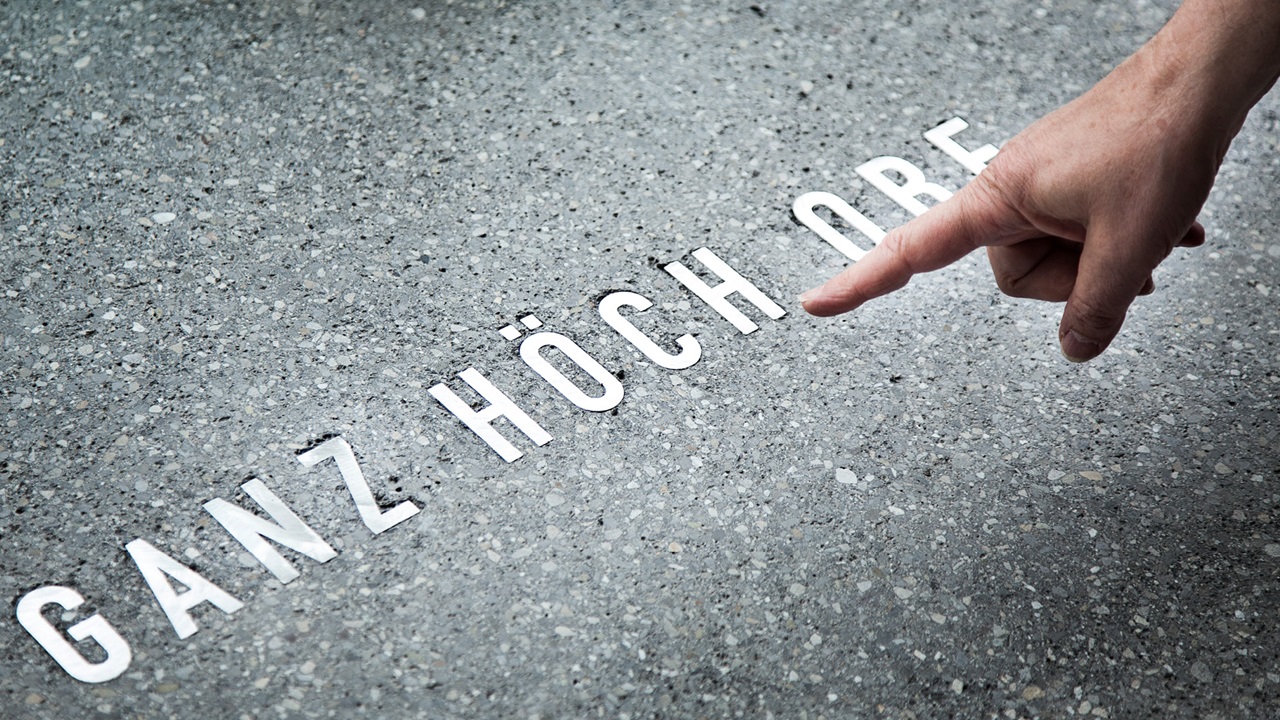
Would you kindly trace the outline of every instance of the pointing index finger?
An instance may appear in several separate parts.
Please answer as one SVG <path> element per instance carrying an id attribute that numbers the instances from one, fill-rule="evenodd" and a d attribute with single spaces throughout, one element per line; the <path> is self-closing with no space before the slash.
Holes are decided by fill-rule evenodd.
<path id="1" fill-rule="evenodd" d="M 996 233 L 977 217 L 973 211 L 971 184 L 948 200 L 887 234 L 884 239 L 861 259 L 822 285 L 803 294 L 800 299 L 805 310 L 814 316 L 830 316 L 850 311 L 870 300 L 890 293 L 905 286 L 914 274 L 936 270 L 957 261 L 981 245 L 989 244 Z"/>

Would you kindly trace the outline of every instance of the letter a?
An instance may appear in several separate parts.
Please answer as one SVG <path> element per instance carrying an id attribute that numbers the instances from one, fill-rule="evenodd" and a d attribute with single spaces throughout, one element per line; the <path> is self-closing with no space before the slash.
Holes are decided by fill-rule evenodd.
<path id="1" fill-rule="evenodd" d="M 138 567 L 161 608 L 165 613 L 180 639 L 185 639 L 198 631 L 198 627 L 188 611 L 203 602 L 208 602 L 229 615 L 244 607 L 242 603 L 189 567 L 179 562 L 142 539 L 135 539 L 126 545 L 126 549 Z M 179 595 L 169 580 L 170 576 L 189 589 Z"/>

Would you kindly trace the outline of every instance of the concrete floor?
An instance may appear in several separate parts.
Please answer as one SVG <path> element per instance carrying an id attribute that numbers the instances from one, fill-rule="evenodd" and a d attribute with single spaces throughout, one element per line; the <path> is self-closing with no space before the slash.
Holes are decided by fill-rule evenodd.
<path id="1" fill-rule="evenodd" d="M 1235 144 L 1203 215 L 1209 243 L 1168 260 L 1110 351 L 1088 366 L 1062 361 L 1055 342 L 1058 307 L 1002 297 L 979 254 L 845 318 L 805 316 L 793 299 L 847 261 L 791 214 L 792 201 L 810 190 L 836 193 L 885 228 L 910 217 L 853 171 L 874 156 L 899 155 L 953 191 L 971 175 L 922 135 L 953 116 L 968 121 L 961 145 L 997 144 L 1093 83 L 1164 23 L 1173 3 L 729 3 L 604 5 L 585 3 L 110 3 L 10 2 L 0 9 L 0 256 L 4 257 L 0 365 L 0 715 L 6 718 L 699 717 L 855 718 L 1274 717 L 1280 710 L 1280 422 L 1280 226 L 1277 94 L 1262 101 Z M 317 536 L 311 555 L 276 547 L 299 576 L 285 585 L 203 506 L 215 498 L 266 515 L 239 487 L 255 478 Z M 55 639 L 98 612 L 133 655 L 76 642 L 70 657 L 119 674 L 98 684 L 74 680 L 17 621 L 18 600 L 44 585 L 73 588 L 85 604 L 34 612 Z M 737 294 L 731 298 L 758 330 L 745 334 L 664 268 L 678 261 L 711 285 L 719 282 L 693 251 L 705 247 L 787 312 L 775 319 Z M 458 374 L 471 367 L 528 416 L 491 424 L 519 458 L 508 462 L 434 397 L 441 382 L 474 409 L 487 405 Z M 140 539 L 198 574 L 172 585 L 200 602 L 176 613 L 198 630 L 181 640 L 125 545 Z M 645 356 L 600 317 L 600 301 L 623 290 L 654 303 L 620 312 L 670 357 L 686 332 L 702 350 L 697 364 L 672 370 Z M 591 370 L 625 395 L 604 410 L 582 410 L 542 375 L 601 396 Z M 593 357 L 581 370 L 554 348 L 541 376 L 521 356 L 526 337 Z M 353 455 L 304 466 L 299 454 L 318 446 Z"/>

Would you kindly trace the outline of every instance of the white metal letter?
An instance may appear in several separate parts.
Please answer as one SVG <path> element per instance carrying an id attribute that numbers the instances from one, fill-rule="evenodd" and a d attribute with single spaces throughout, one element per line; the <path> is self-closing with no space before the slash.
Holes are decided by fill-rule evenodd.
<path id="1" fill-rule="evenodd" d="M 298 460 L 306 467 L 311 467 L 328 458 L 334 459 L 364 523 L 375 534 L 379 534 L 420 512 L 418 506 L 407 500 L 384 512 L 380 509 L 362 472 L 350 445 L 342 437 L 334 437 L 298 456 Z"/>
<path id="2" fill-rule="evenodd" d="M 188 610 L 206 601 L 228 614 L 234 613 L 243 607 L 242 603 L 195 571 L 141 539 L 135 539 L 126 545 L 126 549 L 138 567 L 161 608 L 165 613 L 180 639 L 185 639 L 199 630 Z M 184 593 L 178 594 L 166 576 L 173 578 L 188 588 Z"/>
<path id="3" fill-rule="evenodd" d="M 474 410 L 445 384 L 439 383 L 429 389 L 430 394 L 481 438 L 507 462 L 513 462 L 524 454 L 501 435 L 490 423 L 499 417 L 505 417 L 538 446 L 545 445 L 554 438 L 548 433 L 503 393 L 473 368 L 469 368 L 458 374 L 460 378 L 491 404 L 478 411 Z"/>
<path id="4" fill-rule="evenodd" d="M 61 586 L 47 586 L 33 590 L 22 597 L 17 604 L 17 620 L 27 631 L 70 676 L 84 683 L 102 683 L 118 677 L 129 667 L 132 658 L 130 646 L 99 613 L 69 627 L 67 633 L 77 642 L 92 638 L 106 653 L 106 659 L 97 663 L 90 663 L 42 614 L 43 608 L 54 603 L 66 610 L 72 610 L 83 604 L 84 598 L 73 589 Z"/>
<path id="5" fill-rule="evenodd" d="M 624 388 L 617 378 L 568 337 L 555 332 L 540 332 L 525 339 L 520 345 L 520 355 L 527 365 L 546 380 L 569 400 L 582 409 L 597 412 L 607 411 L 617 406 L 624 397 Z M 603 387 L 603 393 L 596 397 L 589 396 L 541 355 L 541 349 L 548 346 L 556 347 Z"/>
<path id="6" fill-rule="evenodd" d="M 951 138 L 966 129 L 970 126 L 962 119 L 957 116 L 924 133 L 924 137 L 937 148 L 960 163 L 973 174 L 977 175 L 985 168 L 987 163 L 999 152 L 995 145 L 988 144 L 971 151 L 967 150 Z"/>
<path id="7" fill-rule="evenodd" d="M 295 514 L 256 477 L 242 485 L 242 489 L 268 513 L 272 522 L 217 497 L 203 506 L 235 539 L 282 583 L 288 583 L 300 575 L 298 570 L 267 542 L 267 538 L 323 564 L 337 556 L 337 552 Z"/>
<path id="8" fill-rule="evenodd" d="M 866 162 L 856 168 L 858 174 L 907 210 L 918 216 L 927 211 L 928 207 L 917 199 L 922 195 L 929 195 L 940 202 L 949 199 L 952 193 L 944 187 L 928 181 L 917 167 L 904 159 L 893 156 L 881 156 Z M 884 174 L 891 171 L 900 174 L 905 181 L 900 186 Z"/>
<path id="9" fill-rule="evenodd" d="M 621 291 L 612 293 L 601 300 L 598 310 L 603 319 L 616 331 L 643 353 L 647 358 L 664 368 L 674 370 L 686 369 L 699 361 L 701 354 L 701 346 L 694 337 L 688 334 L 683 335 L 675 340 L 681 349 L 678 354 L 672 355 L 666 352 L 619 313 L 619 307 L 628 306 L 644 311 L 652 307 L 652 301 L 636 293 Z"/>
<path id="10" fill-rule="evenodd" d="M 798 220 L 816 233 L 849 259 L 856 262 L 865 255 L 866 251 L 856 245 L 815 213 L 814 208 L 821 206 L 827 207 L 843 220 L 869 238 L 873 244 L 878 244 L 887 233 L 841 198 L 829 192 L 810 192 L 802 195 L 793 202 L 793 213 Z"/>
<path id="11" fill-rule="evenodd" d="M 710 250 L 704 247 L 692 252 L 693 256 L 714 273 L 722 278 L 723 282 L 714 288 L 710 287 L 680 262 L 674 262 L 664 266 L 665 270 L 733 324 L 743 335 L 753 332 L 759 327 L 735 307 L 727 301 L 727 297 L 735 292 L 739 293 L 772 319 L 779 319 L 785 315 L 785 311 L 747 280 L 721 260 Z"/>

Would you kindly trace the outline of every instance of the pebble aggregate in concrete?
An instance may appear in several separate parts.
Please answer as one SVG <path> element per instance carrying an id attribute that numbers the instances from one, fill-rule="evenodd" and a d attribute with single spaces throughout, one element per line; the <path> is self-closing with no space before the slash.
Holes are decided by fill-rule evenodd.
<path id="1" fill-rule="evenodd" d="M 909 217 L 853 171 L 875 155 L 901 155 L 953 190 L 970 176 L 921 137 L 949 117 L 965 117 L 968 147 L 999 142 L 1089 86 L 1163 23 L 1171 3 L 724 3 L 609 7 L 584 3 L 10 2 L 0 13 L 0 251 L 5 259 L 0 394 L 0 696 L 4 717 L 770 717 L 1272 717 L 1280 703 L 1280 528 L 1277 524 L 1280 368 L 1277 98 L 1263 99 L 1228 157 L 1204 214 L 1208 245 L 1170 257 L 1109 353 L 1085 367 L 1064 363 L 1054 343 L 1057 308 L 1001 297 L 977 255 L 843 319 L 810 319 L 790 300 L 845 262 L 790 214 L 791 200 L 809 190 L 836 192 L 885 228 Z M 62 629 L 98 611 L 131 643 L 134 661 L 119 679 L 93 686 L 70 679 L 16 622 L 12 607 L 33 587 L 74 586 L 88 603 L 51 621 Z M 340 554 L 324 565 L 285 551 L 302 576 L 282 586 L 200 507 L 214 497 L 252 507 L 238 486 L 260 477 Z M 526 368 L 499 330 L 530 314 L 578 343 L 624 382 L 626 397 L 613 412 L 583 413 Z M 474 365 L 556 437 L 542 448 L 502 425 L 526 456 L 508 465 L 425 391 Z M 197 635 L 178 641 L 123 547 L 143 537 L 246 603 L 235 615 L 196 607 Z M 790 311 L 745 336 L 660 269 L 705 245 Z M 363 525 L 334 467 L 302 468 L 295 455 L 334 435 L 349 441 L 382 507 L 411 499 L 422 512 L 376 537 Z M 691 332 L 704 354 L 689 370 L 664 371 L 620 340 L 595 312 L 599 298 L 614 289 L 639 292 L 656 305 L 631 319 L 662 343 Z"/>

